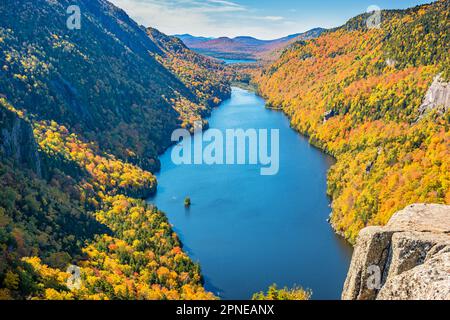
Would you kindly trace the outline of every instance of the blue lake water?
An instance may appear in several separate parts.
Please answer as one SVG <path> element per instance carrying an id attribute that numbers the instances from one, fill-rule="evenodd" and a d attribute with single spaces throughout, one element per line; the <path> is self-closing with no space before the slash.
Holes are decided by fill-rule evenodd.
<path id="1" fill-rule="evenodd" d="M 256 63 L 257 61 L 258 60 L 254 60 L 246 59 L 248 60 L 242 59 L 220 59 L 222 60 L 226 63 L 224 64 L 241 64 L 252 63 Z"/>
<path id="2" fill-rule="evenodd" d="M 326 173 L 333 163 L 333 159 L 310 145 L 307 140 L 290 128 L 289 121 L 283 113 L 266 109 L 264 100 L 253 93 L 233 87 L 232 97 L 215 110 L 209 120 L 211 128 L 223 130 L 234 128 L 280 129 L 280 170 L 276 176 L 260 176 L 260 166 L 250 165 L 175 165 L 171 159 L 172 148 L 161 156 L 162 169 L 158 176 L 158 192 L 150 201 L 166 213 L 192 259 L 200 263 L 205 280 L 205 288 L 225 299 L 250 299 L 253 293 L 267 289 L 273 282 L 282 287 L 298 285 L 313 290 L 313 299 L 339 299 L 350 261 L 352 250 L 348 244 L 335 234 L 326 220 L 330 213 L 330 200 L 326 194 Z M 184 206 L 184 200 L 189 195 L 193 204 L 188 210 Z"/>

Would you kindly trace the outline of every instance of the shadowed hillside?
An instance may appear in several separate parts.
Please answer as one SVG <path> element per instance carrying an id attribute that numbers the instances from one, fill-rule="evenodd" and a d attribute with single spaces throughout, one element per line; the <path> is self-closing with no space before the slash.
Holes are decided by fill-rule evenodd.
<path id="1" fill-rule="evenodd" d="M 143 200 L 156 190 L 156 179 L 148 170 L 158 169 L 157 155 L 170 145 L 170 135 L 174 129 L 200 119 L 231 93 L 228 81 L 221 76 L 222 66 L 190 51 L 183 45 L 180 53 L 176 45 L 168 45 L 173 40 L 159 33 L 157 40 L 120 10 L 104 0 L 57 1 L 45 0 L 21 1 L 6 1 L 0 4 L 0 159 L 0 299 L 213 299 L 213 295 L 204 290 L 199 266 L 187 256 L 163 213 Z M 68 5 L 79 5 L 81 12 L 81 30 L 69 30 L 66 25 Z M 79 285 L 71 280 L 67 268 L 71 263 L 80 268 Z"/>
<path id="2" fill-rule="evenodd" d="M 14 0 L 1 3 L 0 10 L 2 21 L 0 29 L 0 60 L 4 63 L 0 79 L 0 92 L 18 109 L 23 110 L 41 120 L 54 120 L 68 127 L 86 139 L 97 141 L 102 149 L 148 169 L 157 169 L 156 156 L 168 146 L 171 133 L 183 120 L 174 108 L 174 100 L 182 99 L 184 104 L 200 105 L 206 102 L 154 57 L 163 51 L 149 39 L 145 30 L 139 26 L 122 11 L 104 0 L 54 1 L 39 0 L 33 1 Z M 81 30 L 69 30 L 66 25 L 67 17 L 66 10 L 69 5 L 79 5 L 81 12 Z M 228 89 L 223 85 L 217 91 L 221 97 Z"/>

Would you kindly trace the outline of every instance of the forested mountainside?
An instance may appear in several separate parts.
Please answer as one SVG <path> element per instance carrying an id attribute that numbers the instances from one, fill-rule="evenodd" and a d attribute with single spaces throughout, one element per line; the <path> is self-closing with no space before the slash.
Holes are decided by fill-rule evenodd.
<path id="1" fill-rule="evenodd" d="M 285 51 L 281 58 L 255 77 L 261 94 L 268 99 L 269 106 L 282 109 L 291 119 L 293 128 L 310 137 L 311 142 L 335 156 L 338 162 L 329 172 L 329 193 L 333 199 L 331 220 L 334 227 L 348 239 L 354 241 L 359 231 L 366 225 L 385 225 L 392 214 L 410 204 L 419 202 L 450 203 L 450 122 L 448 94 L 448 86 L 450 66 L 450 1 L 442 0 L 432 4 L 401 11 L 382 11 L 381 28 L 367 29 L 366 21 L 370 14 L 361 15 L 351 20 L 344 26 L 328 32 L 313 40 L 297 42 Z M 432 101 L 424 102 L 425 95 Z M 437 89 L 430 88 L 432 82 Z"/>
<path id="2" fill-rule="evenodd" d="M 83 142 L 66 128 L 53 121 L 31 121 L 2 98 L 0 112 L 0 127 L 2 135 L 0 152 L 0 299 L 20 298 L 67 299 L 206 299 L 214 297 L 203 289 L 199 266 L 193 263 L 181 249 L 181 245 L 163 213 L 143 200 L 156 186 L 156 180 L 152 174 L 100 151 L 96 144 Z M 69 290 L 67 268 L 71 263 L 81 267 L 81 287 Z M 25 159 L 32 159 L 40 164 L 38 170 L 36 166 L 23 164 Z M 21 152 L 20 137 L 26 137 L 29 142 Z"/>
<path id="3" fill-rule="evenodd" d="M 18 110 L 24 110 L 38 120 L 54 120 L 89 141 L 97 141 L 101 149 L 148 169 L 157 169 L 156 157 L 170 144 L 170 133 L 184 120 L 174 109 L 175 101 L 178 109 L 210 107 L 209 101 L 204 101 L 192 87 L 188 87 L 159 61 L 154 57 L 164 53 L 148 36 L 144 28 L 140 27 L 121 10 L 104 0 L 53 1 L 39 0 L 13 0 L 2 2 L 0 9 L 1 20 L 0 31 L 0 59 L 2 66 L 0 77 L 0 91 Z M 65 24 L 69 16 L 66 11 L 70 5 L 79 5 L 82 15 L 81 30 L 69 30 Z M 217 89 L 223 97 L 229 90 L 226 84 L 221 84 Z M 216 83 L 211 79 L 212 87 Z"/>
<path id="4" fill-rule="evenodd" d="M 187 125 L 191 124 L 195 121 L 210 115 L 211 107 L 216 106 L 222 101 L 230 96 L 231 90 L 229 82 L 230 78 L 230 72 L 224 64 L 215 59 L 209 58 L 194 52 L 187 48 L 181 40 L 175 37 L 171 37 L 164 34 L 153 28 L 148 28 L 147 32 L 149 36 L 161 51 L 155 54 L 155 58 L 163 64 L 169 70 L 176 74 L 179 78 L 191 91 L 195 93 L 200 102 L 199 104 L 190 103 L 184 99 L 175 103 L 177 111 L 181 114 L 184 121 L 183 125 Z"/>
<path id="5" fill-rule="evenodd" d="M 204 291 L 199 267 L 185 254 L 164 213 L 144 201 L 156 188 L 156 179 L 148 169 L 157 169 L 157 155 L 169 145 L 172 130 L 199 118 L 231 93 L 228 81 L 216 74 L 222 72 L 221 65 L 209 60 L 202 60 L 185 48 L 179 52 L 175 46 L 163 45 L 167 41 L 161 33 L 157 42 L 123 12 L 104 0 L 63 1 L 5 1 L 0 4 L 0 68 L 0 299 L 213 299 L 213 295 Z M 82 17 L 81 30 L 66 29 L 67 7 L 74 4 L 80 6 Z M 71 263 L 81 268 L 81 283 L 72 283 L 66 270 Z M 189 77 L 195 73 L 196 83 Z"/>

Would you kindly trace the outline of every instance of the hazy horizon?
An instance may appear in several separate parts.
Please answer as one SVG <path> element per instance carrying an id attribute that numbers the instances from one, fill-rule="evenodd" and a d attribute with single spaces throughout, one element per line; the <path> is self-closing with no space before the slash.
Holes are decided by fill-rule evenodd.
<path id="1" fill-rule="evenodd" d="M 198 37 L 227 37 L 250 36 L 258 39 L 269 40 L 280 38 L 293 34 L 302 33 L 315 28 L 332 28 L 342 25 L 351 18 L 359 14 L 366 12 L 368 8 L 375 5 L 382 9 L 403 9 L 422 4 L 434 2 L 429 0 L 407 0 L 397 4 L 387 0 L 344 0 L 339 3 L 331 0 L 314 1 L 286 0 L 280 0 L 275 3 L 270 0 L 142 0 L 109 0 L 114 4 L 126 11 L 137 22 L 147 27 L 154 27 L 166 34 L 173 35 L 189 34 Z"/>
<path id="2" fill-rule="evenodd" d="M 262 39 L 251 36 L 246 35 L 242 35 L 231 37 L 224 36 L 214 37 L 202 36 L 198 36 L 193 34 L 187 33 L 169 34 L 172 36 L 191 36 L 197 38 L 207 38 L 211 39 L 228 38 L 232 39 L 248 37 L 253 38 L 259 40 L 268 41 L 272 40 L 276 40 L 282 38 L 294 35 L 299 34 L 305 33 L 314 29 L 318 29 L 322 27 L 317 27 L 305 31 L 289 34 L 287 34 L 283 36 L 278 38 L 266 39 Z"/>

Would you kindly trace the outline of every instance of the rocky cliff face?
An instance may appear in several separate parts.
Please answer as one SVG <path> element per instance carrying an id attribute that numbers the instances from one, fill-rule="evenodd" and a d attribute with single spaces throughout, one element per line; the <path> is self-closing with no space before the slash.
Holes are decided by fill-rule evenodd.
<path id="1" fill-rule="evenodd" d="M 442 205 L 434 205 L 416 204 L 410 206 L 394 215 L 385 227 L 369 227 L 362 230 L 359 235 L 342 296 L 343 300 L 425 300 L 429 299 L 438 300 L 450 300 L 450 206 Z"/>
<path id="2" fill-rule="evenodd" d="M 14 113 L 0 106 L 0 158 L 6 158 L 11 159 L 18 165 L 31 169 L 39 176 L 41 176 L 42 172 L 41 164 L 36 141 L 35 141 L 32 128 L 30 124 L 24 120 L 20 118 Z"/>
<path id="3" fill-rule="evenodd" d="M 435 78 L 432 84 L 426 94 L 423 102 L 419 109 L 420 118 L 422 117 L 427 113 L 432 110 L 437 109 L 440 114 L 444 114 L 450 107 L 450 83 L 443 81 L 440 75 L 435 77 Z"/>

